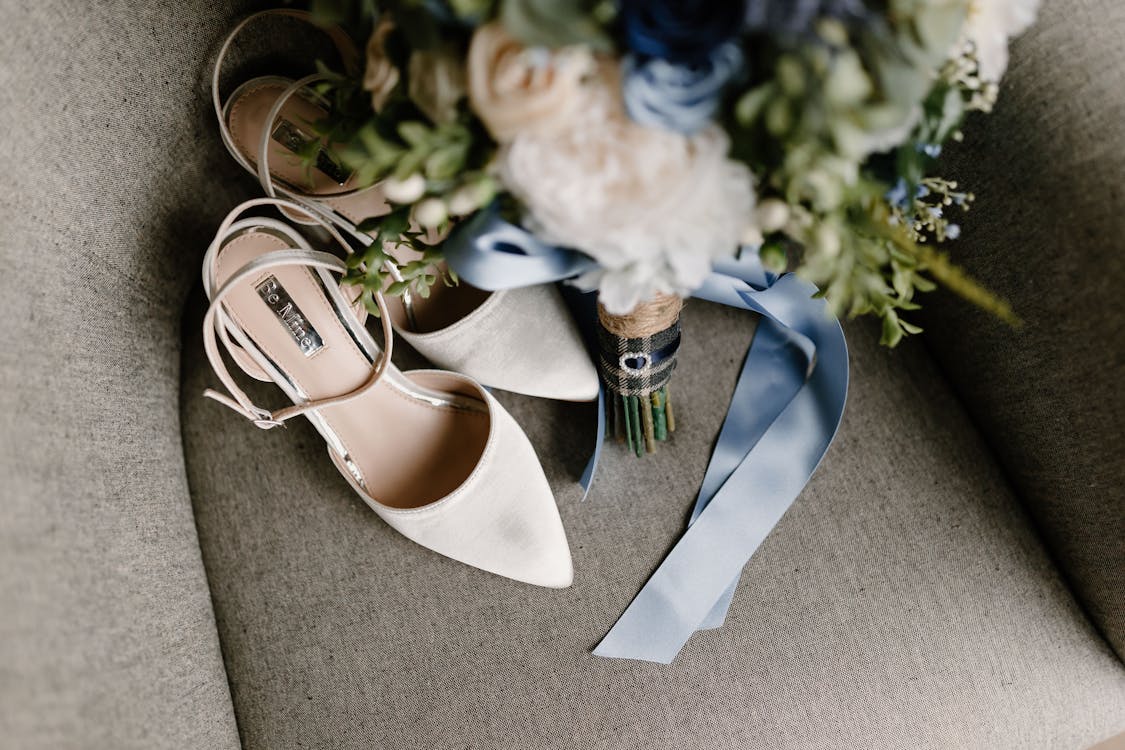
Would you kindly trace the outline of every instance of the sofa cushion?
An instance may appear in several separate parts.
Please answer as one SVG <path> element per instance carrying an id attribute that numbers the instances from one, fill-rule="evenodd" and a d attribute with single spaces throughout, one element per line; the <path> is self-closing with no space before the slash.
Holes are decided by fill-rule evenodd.
<path id="1" fill-rule="evenodd" d="M 0 39 L 0 131 L 5 162 L 0 171 L 0 258 L 4 327 L 0 356 L 0 688 L 0 745 L 21 750 L 83 748 L 237 748 L 238 738 L 184 473 L 178 411 L 181 313 L 186 292 L 198 277 L 198 244 L 246 185 L 232 180 L 214 137 L 201 138 L 210 117 L 202 83 L 208 53 L 233 9 L 202 3 L 150 5 L 116 1 L 93 4 L 52 1 L 5 4 Z"/>
<path id="2" fill-rule="evenodd" d="M 1011 301 L 1027 325 L 1013 331 L 956 298 L 927 296 L 926 337 L 942 368 L 991 445 L 1080 601 L 1120 656 L 1125 657 L 1125 275 L 1125 46 L 1125 5 L 1118 0 L 1046 0 L 1038 24 L 1014 46 L 1012 65 L 994 115 L 970 120 L 964 146 L 950 154 L 949 172 L 978 197 L 953 257 Z"/>
<path id="3" fill-rule="evenodd" d="M 671 666 L 599 658 L 589 654 L 682 530 L 753 326 L 752 315 L 693 301 L 685 312 L 683 360 L 673 382 L 679 425 L 673 443 L 640 461 L 611 444 L 590 496 L 584 503 L 575 481 L 592 441 L 591 407 L 497 394 L 530 434 L 556 491 L 575 560 L 576 583 L 562 592 L 531 587 L 466 567 L 414 545 L 385 526 L 335 473 L 318 434 L 305 423 L 264 433 L 198 395 L 213 379 L 199 351 L 199 306 L 185 321 L 183 420 L 190 484 L 244 747 L 424 748 L 949 748 L 1083 748 L 1125 727 L 1125 670 L 1083 615 L 1050 562 L 988 451 L 919 344 L 891 353 L 878 347 L 871 326 L 850 326 L 854 384 L 840 436 L 813 481 L 746 567 L 726 627 L 696 635 Z M 263 386 L 251 395 L 269 400 L 271 388 Z"/>

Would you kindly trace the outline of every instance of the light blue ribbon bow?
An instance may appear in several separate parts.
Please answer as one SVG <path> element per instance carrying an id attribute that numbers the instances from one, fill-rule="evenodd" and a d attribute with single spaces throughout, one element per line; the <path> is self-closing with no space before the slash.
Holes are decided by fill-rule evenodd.
<path id="1" fill-rule="evenodd" d="M 843 413 L 849 374 L 847 349 L 842 329 L 812 285 L 791 274 L 777 276 L 764 270 L 756 254 L 744 253 L 742 259 L 720 262 L 693 297 L 756 312 L 762 316 L 745 361 L 689 523 L 688 529 L 595 650 L 595 655 L 670 663 L 696 630 L 717 627 L 723 624 L 741 570 L 807 483 L 834 438 Z M 463 279 L 479 287 L 493 290 L 558 281 L 594 267 L 593 261 L 582 254 L 545 245 L 525 231 L 500 219 L 493 211 L 483 211 L 454 232 L 445 244 L 446 260 Z M 587 489 L 594 473 L 604 436 L 604 393 L 599 399 L 599 429 L 595 453 L 582 479 Z"/>

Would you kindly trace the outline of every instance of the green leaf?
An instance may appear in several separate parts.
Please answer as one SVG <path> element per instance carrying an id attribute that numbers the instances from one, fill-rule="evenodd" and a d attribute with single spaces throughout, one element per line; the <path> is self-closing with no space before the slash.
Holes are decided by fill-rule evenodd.
<path id="1" fill-rule="evenodd" d="M 903 331 L 899 323 L 899 319 L 893 309 L 889 309 L 885 311 L 882 323 L 882 335 L 880 343 L 891 348 L 895 347 L 901 340 L 903 336 Z"/>
<path id="2" fill-rule="evenodd" d="M 397 130 L 398 133 L 406 143 L 415 148 L 427 145 L 430 141 L 431 137 L 431 131 L 423 123 L 416 121 L 407 121 L 399 124 Z"/>
<path id="3" fill-rule="evenodd" d="M 368 234 L 379 230 L 385 217 L 370 217 L 361 221 L 356 227 L 358 231 Z"/>
<path id="4" fill-rule="evenodd" d="M 538 46 L 552 48 L 581 44 L 601 52 L 613 52 L 613 43 L 601 22 L 606 13 L 601 0 L 570 0 L 566 3 L 555 0 L 501 0 L 500 18 L 509 34 L 531 48 Z"/>
<path id="5" fill-rule="evenodd" d="M 933 138 L 934 143 L 944 143 L 954 131 L 960 127 L 964 117 L 964 101 L 961 93 L 956 87 L 950 87 L 943 98 L 941 116 L 937 124 Z"/>
<path id="6" fill-rule="evenodd" d="M 436 151 L 426 158 L 424 166 L 426 177 L 433 180 L 445 180 L 452 179 L 462 170 L 465 160 L 465 149 L 457 144 Z"/>
<path id="7" fill-rule="evenodd" d="M 923 329 L 920 327 L 912 324 L 900 319 L 899 324 L 903 330 L 907 333 L 912 334 L 918 334 L 923 332 Z"/>
<path id="8" fill-rule="evenodd" d="M 409 289 L 410 285 L 409 281 L 395 281 L 387 287 L 387 294 L 394 296 L 399 296 Z"/>
<path id="9" fill-rule="evenodd" d="M 395 179 L 400 180 L 404 180 L 420 170 L 428 155 L 427 151 L 419 147 L 416 147 L 405 154 L 399 161 L 393 172 Z"/>
<path id="10" fill-rule="evenodd" d="M 771 82 L 748 91 L 739 98 L 735 108 L 735 115 L 738 122 L 742 125 L 748 127 L 759 118 L 766 104 L 774 95 L 777 87 Z"/>

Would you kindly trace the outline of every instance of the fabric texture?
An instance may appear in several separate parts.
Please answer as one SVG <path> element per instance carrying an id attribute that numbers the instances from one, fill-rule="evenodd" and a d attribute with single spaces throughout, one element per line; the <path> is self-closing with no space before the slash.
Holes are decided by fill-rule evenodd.
<path id="1" fill-rule="evenodd" d="M 1125 24 L 1125 5 L 1117 0 L 1045 0 L 1038 23 L 1014 46 L 1011 65 L 994 115 L 970 120 L 964 145 L 948 155 L 949 173 L 978 197 L 952 257 L 1010 301 L 1027 325 L 1014 331 L 958 299 L 929 294 L 924 301 L 926 337 L 941 366 L 993 448 L 1086 611 L 1125 659 L 1125 292 L 1125 186 L 1125 50 L 1120 43 Z"/>
<path id="2" fill-rule="evenodd" d="M 671 666 L 597 658 L 590 653 L 683 529 L 753 325 L 752 315 L 695 301 L 684 310 L 682 362 L 670 386 L 679 409 L 676 437 L 655 456 L 639 460 L 612 444 L 586 502 L 575 481 L 592 444 L 593 408 L 496 393 L 531 436 L 556 493 L 576 564 L 574 587 L 553 592 L 500 579 L 429 553 L 397 535 L 369 511 L 325 458 L 322 440 L 305 423 L 262 434 L 197 395 L 212 379 L 198 354 L 198 309 L 185 318 L 183 421 L 190 482 L 244 747 L 427 748 L 741 748 L 904 747 L 1083 748 L 1125 728 L 1125 669 L 1078 610 L 981 441 L 919 344 L 882 351 L 873 326 L 850 327 L 854 381 L 840 436 L 812 482 L 745 569 L 726 627 L 695 635 Z M 270 399 L 270 385 L 255 383 L 254 399 Z M 388 440 L 409 439 L 387 425 Z"/>
<path id="3" fill-rule="evenodd" d="M 679 416 L 676 438 L 655 457 L 638 460 L 611 446 L 588 501 L 576 485 L 594 430 L 592 407 L 497 394 L 531 436 L 559 500 L 575 560 L 575 586 L 552 592 L 490 576 L 419 548 L 380 522 L 331 466 L 319 436 L 305 423 L 264 434 L 198 394 L 211 379 L 199 345 L 200 294 L 178 324 L 207 242 L 225 211 L 258 189 L 221 149 L 207 100 L 208 55 L 244 7 L 191 1 L 176 5 L 15 0 L 6 10 L 0 44 L 0 137 L 8 155 L 0 186 L 10 205 L 0 218 L 0 293 L 8 315 L 0 373 L 0 745 L 22 748 L 409 748 L 947 748 L 1083 748 L 1125 729 L 1125 669 L 1094 630 L 1060 577 L 986 445 L 920 345 L 881 351 L 869 326 L 850 327 L 854 383 L 841 435 L 812 483 L 748 565 L 724 629 L 696 635 L 671 667 L 595 658 L 589 653 L 681 532 L 753 325 L 750 315 L 694 302 L 685 313 L 682 361 L 672 382 Z M 1121 414 L 1104 365 L 1082 313 L 1101 323 L 1107 341 L 1122 340 L 1111 289 L 1121 278 L 1115 206 L 1120 170 L 1120 94 L 1105 67 L 1122 70 L 1112 31 L 1123 24 L 1115 0 L 1049 0 L 1035 36 L 1017 49 L 1012 86 L 984 139 L 991 161 L 1028 172 L 982 179 L 974 188 L 1021 221 L 967 226 L 966 241 L 1019 264 L 975 271 L 1049 309 L 1059 279 L 1100 296 L 1049 326 L 1035 317 L 1015 345 L 986 319 L 950 306 L 938 313 L 952 331 L 980 331 L 972 352 L 934 334 L 934 348 L 998 450 L 1088 609 L 1112 638 L 1114 499 L 1122 478 L 1107 468 Z M 233 68 L 231 81 L 266 72 L 292 76 L 287 34 L 263 33 Z M 1044 411 L 1030 372 L 1063 410 Z M 276 392 L 256 383 L 253 398 L 278 404 Z"/>
<path id="4" fill-rule="evenodd" d="M 0 141 L 6 162 L 0 172 L 0 263 L 5 335 L 0 351 L 0 730 L 0 747 L 21 749 L 236 748 L 239 742 L 184 472 L 178 410 L 181 311 L 185 295 L 198 276 L 197 251 L 236 196 L 245 190 L 212 135 L 203 79 L 209 51 L 233 9 L 201 3 L 162 5 L 17 0 L 4 6 L 0 51 Z"/>
<path id="5" fill-rule="evenodd" d="M 511 389 L 525 394 L 568 400 L 589 400 L 597 397 L 598 381 L 594 366 L 584 356 L 584 343 L 571 324 L 570 315 L 561 297 L 553 287 L 544 286 L 495 292 L 479 307 L 460 320 L 436 331 L 418 334 L 399 328 L 401 337 L 442 367 L 467 374 L 488 386 Z M 525 324 L 536 313 L 542 316 L 534 327 Z"/>

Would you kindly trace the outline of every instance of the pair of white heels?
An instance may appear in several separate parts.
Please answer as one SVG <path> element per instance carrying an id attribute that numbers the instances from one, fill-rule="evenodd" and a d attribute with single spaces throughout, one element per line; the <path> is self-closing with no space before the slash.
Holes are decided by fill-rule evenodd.
<path id="1" fill-rule="evenodd" d="M 267 430 L 304 415 L 325 438 L 333 462 L 364 501 L 393 528 L 422 546 L 469 565 L 526 583 L 557 588 L 569 586 L 573 577 L 570 552 L 554 498 L 532 446 L 516 422 L 480 383 L 529 395 L 584 401 L 597 397 L 598 375 L 556 289 L 546 286 L 489 294 L 463 284 L 422 299 L 388 300 L 376 293 L 384 344 L 382 350 L 365 327 L 366 311 L 351 287 L 341 286 L 334 277 L 348 268 L 338 255 L 317 250 L 294 224 L 318 225 L 345 256 L 353 251 L 345 236 L 367 245 L 373 240 L 356 229 L 359 220 L 388 211 L 378 187 L 357 190 L 316 169 L 310 191 L 302 189 L 291 147 L 300 123 L 316 120 L 323 113 L 315 99 L 304 93 L 312 77 L 295 82 L 270 77 L 245 83 L 225 102 L 219 97 L 219 69 L 234 38 L 253 19 L 276 14 L 309 20 L 303 12 L 282 10 L 252 16 L 234 29 L 221 50 L 213 78 L 214 103 L 225 145 L 237 161 L 259 178 L 269 197 L 247 201 L 225 218 L 202 263 L 204 287 L 211 302 L 203 324 L 206 355 L 228 393 L 204 392 Z M 294 404 L 275 412 L 256 406 L 237 384 L 224 364 L 220 342 L 236 365 L 253 378 L 276 383 Z M 390 361 L 396 332 L 438 366 L 449 369 L 400 372 Z M 267 205 L 279 209 L 290 221 L 248 214 Z M 343 54 L 349 54 L 346 34 L 330 32 Z"/>

